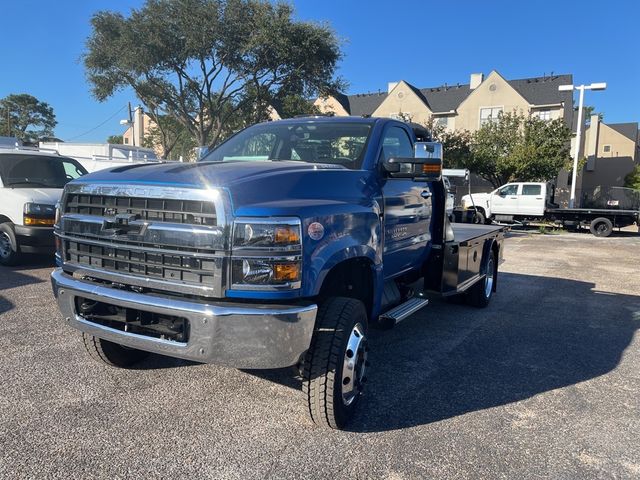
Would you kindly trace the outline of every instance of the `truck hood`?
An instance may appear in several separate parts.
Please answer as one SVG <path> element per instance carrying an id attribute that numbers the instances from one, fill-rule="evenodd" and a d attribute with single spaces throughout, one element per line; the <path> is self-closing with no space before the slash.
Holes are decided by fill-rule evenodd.
<path id="1" fill-rule="evenodd" d="M 474 193 L 470 195 L 469 194 L 465 195 L 461 198 L 461 202 L 464 208 L 468 208 L 474 206 L 472 205 L 479 206 L 483 206 L 483 207 L 487 206 L 489 201 L 492 194 L 490 193 Z"/>
<path id="2" fill-rule="evenodd" d="M 350 170 L 338 165 L 326 164 L 313 164 L 295 161 L 230 161 L 224 162 L 171 163 L 129 165 L 91 173 L 78 179 L 74 183 L 96 183 L 138 185 L 151 185 L 184 188 L 223 188 L 228 192 L 232 203 L 231 207 L 235 215 L 304 215 L 303 208 L 317 209 L 322 205 L 334 210 L 339 203 L 361 204 L 371 182 L 371 171 Z"/>
<path id="3" fill-rule="evenodd" d="M 206 162 L 184 163 L 134 164 L 98 171 L 82 177 L 78 181 L 82 183 L 92 183 L 155 184 L 193 188 L 218 187 L 225 187 L 229 188 L 243 183 L 269 180 L 273 177 L 291 173 L 322 170 L 347 170 L 343 167 L 329 164 L 313 164 L 295 161 L 230 161 L 226 162 Z"/>
<path id="4" fill-rule="evenodd" d="M 5 196 L 8 196 L 12 201 L 25 203 L 29 202 L 54 205 L 60 200 L 63 190 L 56 188 L 8 188 L 4 189 Z"/>

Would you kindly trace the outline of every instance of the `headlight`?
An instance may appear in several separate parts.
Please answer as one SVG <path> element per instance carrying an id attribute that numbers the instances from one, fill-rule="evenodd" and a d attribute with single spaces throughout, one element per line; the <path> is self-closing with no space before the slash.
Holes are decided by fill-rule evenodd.
<path id="1" fill-rule="evenodd" d="M 35 203 L 29 202 L 24 204 L 24 212 L 23 221 L 24 225 L 33 226 L 52 226 L 55 221 L 55 205 Z"/>
<path id="2" fill-rule="evenodd" d="M 270 286 L 288 286 L 291 288 L 297 288 L 297 284 L 300 280 L 301 276 L 300 260 L 295 259 L 271 259 L 262 258 L 258 259 L 233 259 L 232 268 L 233 283 L 237 285 Z"/>
<path id="3" fill-rule="evenodd" d="M 279 248 L 292 249 L 299 248 L 301 243 L 301 231 L 300 222 L 296 220 L 291 223 L 262 223 L 236 222 L 234 228 L 233 248 Z"/>
<path id="4" fill-rule="evenodd" d="M 265 289 L 274 288 L 281 288 L 288 289 L 300 288 L 301 272 L 301 252 L 302 248 L 301 233 L 301 221 L 296 218 L 274 218 L 270 219 L 239 219 L 234 223 L 232 249 L 232 284 L 240 287 L 245 286 Z"/>

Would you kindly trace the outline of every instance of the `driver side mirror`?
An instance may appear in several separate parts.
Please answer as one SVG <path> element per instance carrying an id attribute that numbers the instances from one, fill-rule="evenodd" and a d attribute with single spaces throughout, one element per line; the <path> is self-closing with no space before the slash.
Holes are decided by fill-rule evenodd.
<path id="1" fill-rule="evenodd" d="M 442 170 L 442 144 L 437 142 L 416 142 L 414 146 L 414 157 L 410 158 L 406 157 L 399 157 L 391 158 L 383 163 L 383 166 L 390 178 L 411 178 L 417 181 L 425 181 L 432 182 L 441 180 Z"/>

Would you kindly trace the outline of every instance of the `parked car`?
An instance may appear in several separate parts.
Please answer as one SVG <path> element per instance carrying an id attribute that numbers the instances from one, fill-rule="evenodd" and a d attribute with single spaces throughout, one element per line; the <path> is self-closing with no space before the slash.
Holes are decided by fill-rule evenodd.
<path id="1" fill-rule="evenodd" d="M 0 147 L 0 265 L 14 265 L 20 262 L 23 254 L 34 253 L 46 253 L 53 254 L 55 250 L 55 242 L 53 231 L 56 204 L 60 199 L 64 186 L 70 181 L 87 173 L 86 169 L 74 159 L 25 147 L 4 148 Z"/>

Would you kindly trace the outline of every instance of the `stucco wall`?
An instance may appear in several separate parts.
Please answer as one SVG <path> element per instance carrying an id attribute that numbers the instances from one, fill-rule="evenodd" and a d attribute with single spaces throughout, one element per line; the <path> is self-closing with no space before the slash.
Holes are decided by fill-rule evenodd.
<path id="1" fill-rule="evenodd" d="M 474 90 L 461 104 L 457 110 L 458 115 L 455 120 L 455 128 L 458 130 L 462 129 L 472 131 L 478 130 L 480 126 L 480 109 L 488 107 L 502 107 L 504 112 L 518 112 L 529 113 L 529 103 L 498 74 L 493 71 L 484 81 L 481 85 Z"/>

